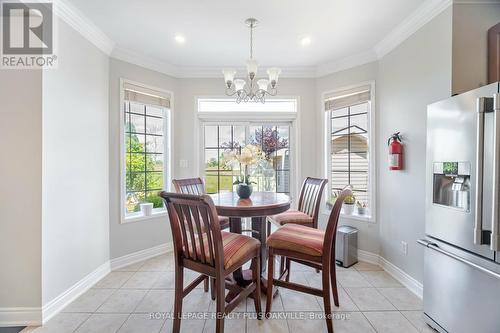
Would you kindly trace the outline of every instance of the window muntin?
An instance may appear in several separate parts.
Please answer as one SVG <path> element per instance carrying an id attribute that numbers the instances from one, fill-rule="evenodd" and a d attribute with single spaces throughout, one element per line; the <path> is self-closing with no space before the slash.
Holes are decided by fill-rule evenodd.
<path id="1" fill-rule="evenodd" d="M 252 144 L 260 146 L 268 160 L 250 169 L 251 179 L 257 183 L 253 185 L 255 191 L 268 191 L 286 193 L 290 193 L 290 124 L 260 124 L 250 123 L 248 124 L 207 124 L 203 125 L 204 133 L 204 170 L 207 193 L 216 193 L 222 191 L 234 191 L 233 183 L 240 174 L 240 169 L 227 166 L 224 162 L 224 153 L 233 150 L 239 151 L 245 144 Z"/>
<path id="2" fill-rule="evenodd" d="M 125 100 L 123 107 L 124 116 L 125 172 L 125 195 L 124 208 L 127 216 L 140 211 L 140 203 L 149 202 L 153 203 L 153 209 L 163 209 L 163 200 L 158 196 L 158 192 L 162 190 L 165 186 L 166 166 L 166 141 L 165 139 L 167 130 L 166 126 L 169 109 L 164 107 L 145 104 L 135 101 Z"/>
<path id="3" fill-rule="evenodd" d="M 369 119 L 370 101 L 329 111 L 327 113 L 330 124 L 328 133 L 330 152 L 330 174 L 331 182 L 330 184 L 331 196 L 348 185 L 352 186 L 356 200 L 370 207 L 369 182 L 370 167 L 369 154 Z"/>

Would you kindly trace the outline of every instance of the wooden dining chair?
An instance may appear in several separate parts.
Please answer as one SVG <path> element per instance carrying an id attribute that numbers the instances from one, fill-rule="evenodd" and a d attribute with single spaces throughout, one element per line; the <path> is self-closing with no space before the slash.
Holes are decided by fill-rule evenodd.
<path id="1" fill-rule="evenodd" d="M 173 179 L 172 182 L 174 186 L 177 193 L 192 194 L 199 195 L 206 194 L 204 183 L 202 179 L 198 177 L 194 178 L 178 179 Z M 215 300 L 215 290 L 214 279 L 209 279 L 209 276 L 204 282 L 204 291 L 207 292 L 209 291 L 209 285 L 210 283 L 211 295 L 212 299 Z M 218 216 L 219 222 L 221 229 L 228 229 L 230 225 L 230 221 L 228 217 Z"/>
<path id="2" fill-rule="evenodd" d="M 271 310 L 272 292 L 273 285 L 290 289 L 309 294 L 323 298 L 324 308 L 328 332 L 333 333 L 333 328 L 330 299 L 330 282 L 333 291 L 334 305 L 339 306 L 335 267 L 335 249 L 336 235 L 339 217 L 344 198 L 352 193 L 350 189 L 344 189 L 338 197 L 331 212 L 325 232 L 314 228 L 298 224 L 286 224 L 270 235 L 267 239 L 267 243 L 269 256 L 268 263 L 267 297 L 266 304 L 266 317 Z M 321 270 L 322 276 L 322 289 L 314 288 L 296 283 L 289 282 L 290 272 L 290 260 Z M 274 255 L 286 257 L 286 269 L 280 273 L 278 279 L 274 279 Z"/>
<path id="3" fill-rule="evenodd" d="M 318 224 L 319 211 L 323 192 L 328 180 L 326 179 L 307 177 L 302 185 L 298 205 L 298 210 L 290 209 L 283 213 L 268 217 L 267 234 L 271 235 L 271 223 L 281 226 L 291 223 L 310 227 L 317 228 Z M 280 273 L 285 269 L 285 260 L 282 256 L 280 263 Z"/>
<path id="4" fill-rule="evenodd" d="M 241 301 L 245 301 L 248 295 L 253 294 L 255 309 L 259 319 L 262 315 L 260 297 L 260 242 L 252 237 L 234 233 L 222 231 L 214 204 L 210 196 L 161 192 L 160 196 L 164 199 L 168 212 L 173 238 L 175 262 L 175 291 L 174 310 L 173 333 L 178 333 L 180 330 L 183 298 L 187 296 L 194 288 L 209 276 L 215 279 L 216 309 L 216 333 L 224 333 L 224 317 L 234 309 Z M 230 303 L 226 304 L 225 299 L 225 277 L 231 274 L 251 259 L 252 283 L 243 289 Z M 185 288 L 183 287 L 184 268 L 187 268 L 202 274 Z"/>

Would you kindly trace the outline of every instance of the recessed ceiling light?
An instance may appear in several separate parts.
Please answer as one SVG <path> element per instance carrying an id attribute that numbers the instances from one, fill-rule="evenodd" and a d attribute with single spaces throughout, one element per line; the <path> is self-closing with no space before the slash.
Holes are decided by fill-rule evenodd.
<path id="1" fill-rule="evenodd" d="M 184 44 L 185 42 L 185 37 L 179 34 L 175 36 L 175 41 L 179 44 Z"/>
<path id="2" fill-rule="evenodd" d="M 302 36 L 299 40 L 301 45 L 304 46 L 306 46 L 310 44 L 311 42 L 311 38 L 308 36 Z"/>

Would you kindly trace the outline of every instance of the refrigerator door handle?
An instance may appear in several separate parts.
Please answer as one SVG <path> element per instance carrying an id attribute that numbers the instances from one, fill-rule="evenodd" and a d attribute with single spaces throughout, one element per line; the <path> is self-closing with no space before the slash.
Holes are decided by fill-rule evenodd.
<path id="1" fill-rule="evenodd" d="M 500 178 L 500 161 L 499 163 L 500 154 L 500 94 L 495 94 L 493 100 L 494 112 L 493 119 L 494 117 L 493 152 L 493 184 L 492 207 L 492 218 L 491 231 L 490 248 L 494 251 L 500 251 L 499 236 L 500 231 L 499 220 L 499 190 L 498 185 Z"/>
<path id="2" fill-rule="evenodd" d="M 472 262 L 466 259 L 444 250 L 440 248 L 437 244 L 424 239 L 421 239 L 416 242 L 428 248 L 454 259 L 474 268 L 479 270 L 489 275 L 498 279 L 500 279 L 500 274 L 497 273 L 479 265 Z"/>
<path id="3" fill-rule="evenodd" d="M 479 245 L 483 245 L 482 214 L 483 202 L 482 198 L 483 188 L 483 171 L 484 149 L 484 114 L 486 111 L 486 98 L 482 97 L 477 99 L 476 107 L 477 115 L 476 160 L 476 165 L 475 208 L 474 231 L 474 244 Z"/>

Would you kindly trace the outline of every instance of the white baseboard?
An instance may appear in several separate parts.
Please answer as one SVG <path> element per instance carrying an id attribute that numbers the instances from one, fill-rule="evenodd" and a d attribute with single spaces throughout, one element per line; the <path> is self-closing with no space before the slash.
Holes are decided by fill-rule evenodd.
<path id="1" fill-rule="evenodd" d="M 0 327 L 21 326 L 38 326 L 48 321 L 70 303 L 83 294 L 112 270 L 116 269 L 169 252 L 173 250 L 173 244 L 170 242 L 139 251 L 117 258 L 107 261 L 95 270 L 76 283 L 58 296 L 46 304 L 41 308 L 0 308 Z"/>
<path id="2" fill-rule="evenodd" d="M 0 327 L 25 326 L 38 326 L 42 324 L 41 308 L 37 307 L 19 307 L 15 308 L 0 308 Z"/>
<path id="3" fill-rule="evenodd" d="M 381 266 L 380 265 L 380 256 L 371 252 L 366 251 L 358 249 L 357 251 L 358 259 L 358 260 Z"/>
<path id="4" fill-rule="evenodd" d="M 110 264 L 111 270 L 115 270 L 156 256 L 169 252 L 173 250 L 173 242 L 168 242 L 154 247 L 138 251 L 121 257 L 115 258 L 110 260 Z"/>
<path id="5" fill-rule="evenodd" d="M 423 285 L 418 281 L 405 272 L 401 269 L 384 258 L 380 257 L 380 266 L 389 274 L 421 299 L 423 298 Z"/>
<path id="6" fill-rule="evenodd" d="M 358 260 L 378 265 L 395 279 L 421 299 L 423 298 L 423 285 L 398 267 L 379 255 L 374 253 L 358 249 Z"/>
<path id="7" fill-rule="evenodd" d="M 110 272 L 109 260 L 92 272 L 76 283 L 68 289 L 52 300 L 43 306 L 42 313 L 43 323 L 45 323 L 51 318 L 58 313 L 65 307 L 89 289 L 96 283 L 104 277 Z"/>

